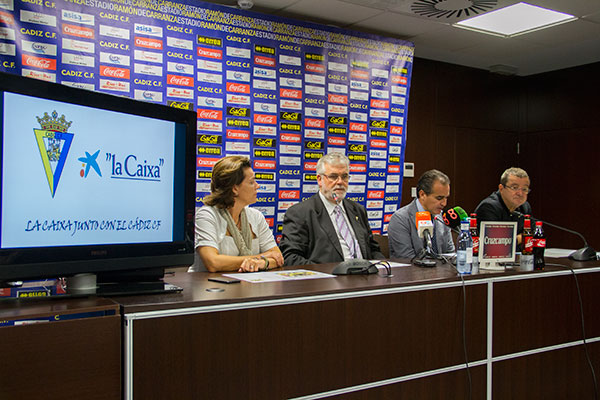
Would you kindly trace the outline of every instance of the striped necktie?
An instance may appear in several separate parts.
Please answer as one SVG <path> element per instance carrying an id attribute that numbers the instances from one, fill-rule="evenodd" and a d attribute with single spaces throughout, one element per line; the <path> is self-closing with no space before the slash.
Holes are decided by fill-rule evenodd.
<path id="1" fill-rule="evenodd" d="M 334 209 L 336 225 L 340 234 L 349 247 L 350 255 L 351 258 L 357 258 L 357 244 L 352 235 L 349 227 L 344 217 L 340 206 L 336 205 Z"/>

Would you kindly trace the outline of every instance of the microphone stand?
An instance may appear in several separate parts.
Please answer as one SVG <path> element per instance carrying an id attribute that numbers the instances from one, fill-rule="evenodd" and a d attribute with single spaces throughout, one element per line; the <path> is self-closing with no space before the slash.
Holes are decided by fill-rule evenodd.
<path id="1" fill-rule="evenodd" d="M 541 222 L 547 225 L 567 232 L 578 236 L 582 239 L 584 243 L 584 247 L 570 254 L 569 257 L 570 259 L 578 261 L 585 261 L 596 260 L 598 259 L 596 251 L 589 245 L 583 235 L 575 231 L 544 221 L 540 219 L 536 219 Z M 519 217 L 523 217 L 524 214 L 516 210 L 512 212 Z"/>

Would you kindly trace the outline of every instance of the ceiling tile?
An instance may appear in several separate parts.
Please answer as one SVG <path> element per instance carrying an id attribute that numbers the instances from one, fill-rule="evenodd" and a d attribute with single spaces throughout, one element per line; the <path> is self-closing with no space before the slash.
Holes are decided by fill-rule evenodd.
<path id="1" fill-rule="evenodd" d="M 437 21 L 432 21 L 416 17 L 406 16 L 401 14 L 390 12 L 386 12 L 361 21 L 352 26 L 363 28 L 391 32 L 398 36 L 408 38 L 439 29 L 446 25 Z"/>
<path id="2" fill-rule="evenodd" d="M 285 11 L 331 21 L 337 25 L 342 26 L 346 26 L 384 12 L 383 10 L 369 8 L 336 0 L 301 0 L 285 8 Z"/>

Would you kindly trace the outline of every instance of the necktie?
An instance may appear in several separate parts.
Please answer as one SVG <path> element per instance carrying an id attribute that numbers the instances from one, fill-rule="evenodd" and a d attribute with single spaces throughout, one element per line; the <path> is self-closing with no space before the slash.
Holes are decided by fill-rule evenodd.
<path id="1" fill-rule="evenodd" d="M 438 252 L 438 250 L 436 238 L 435 219 L 433 222 L 434 226 L 432 238 L 432 250 L 436 255 Z"/>
<path id="2" fill-rule="evenodd" d="M 340 234 L 344 240 L 348 245 L 350 253 L 351 258 L 357 258 L 356 244 L 353 238 L 348 225 L 342 213 L 341 207 L 337 204 L 334 209 L 336 225 Z"/>

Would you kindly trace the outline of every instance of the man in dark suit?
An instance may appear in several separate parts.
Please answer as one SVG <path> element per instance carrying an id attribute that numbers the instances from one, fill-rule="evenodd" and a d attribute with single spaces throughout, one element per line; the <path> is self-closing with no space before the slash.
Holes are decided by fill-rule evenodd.
<path id="1" fill-rule="evenodd" d="M 502 173 L 498 190 L 480 202 L 475 211 L 476 212 L 479 226 L 483 221 L 517 221 L 517 251 L 521 251 L 522 234 L 524 223 L 524 218 L 513 212 L 518 211 L 521 215 L 532 214 L 532 208 L 527 199 L 530 189 L 530 180 L 526 171 L 520 168 L 512 167 Z"/>
<path id="2" fill-rule="evenodd" d="M 372 235 L 365 208 L 352 200 L 345 199 L 349 180 L 349 160 L 344 154 L 330 153 L 321 158 L 317 164 L 317 180 L 320 191 L 307 200 L 289 208 L 284 216 L 282 236 L 280 247 L 287 265 L 301 265 L 343 261 L 351 258 L 374 259 L 385 259 Z"/>

